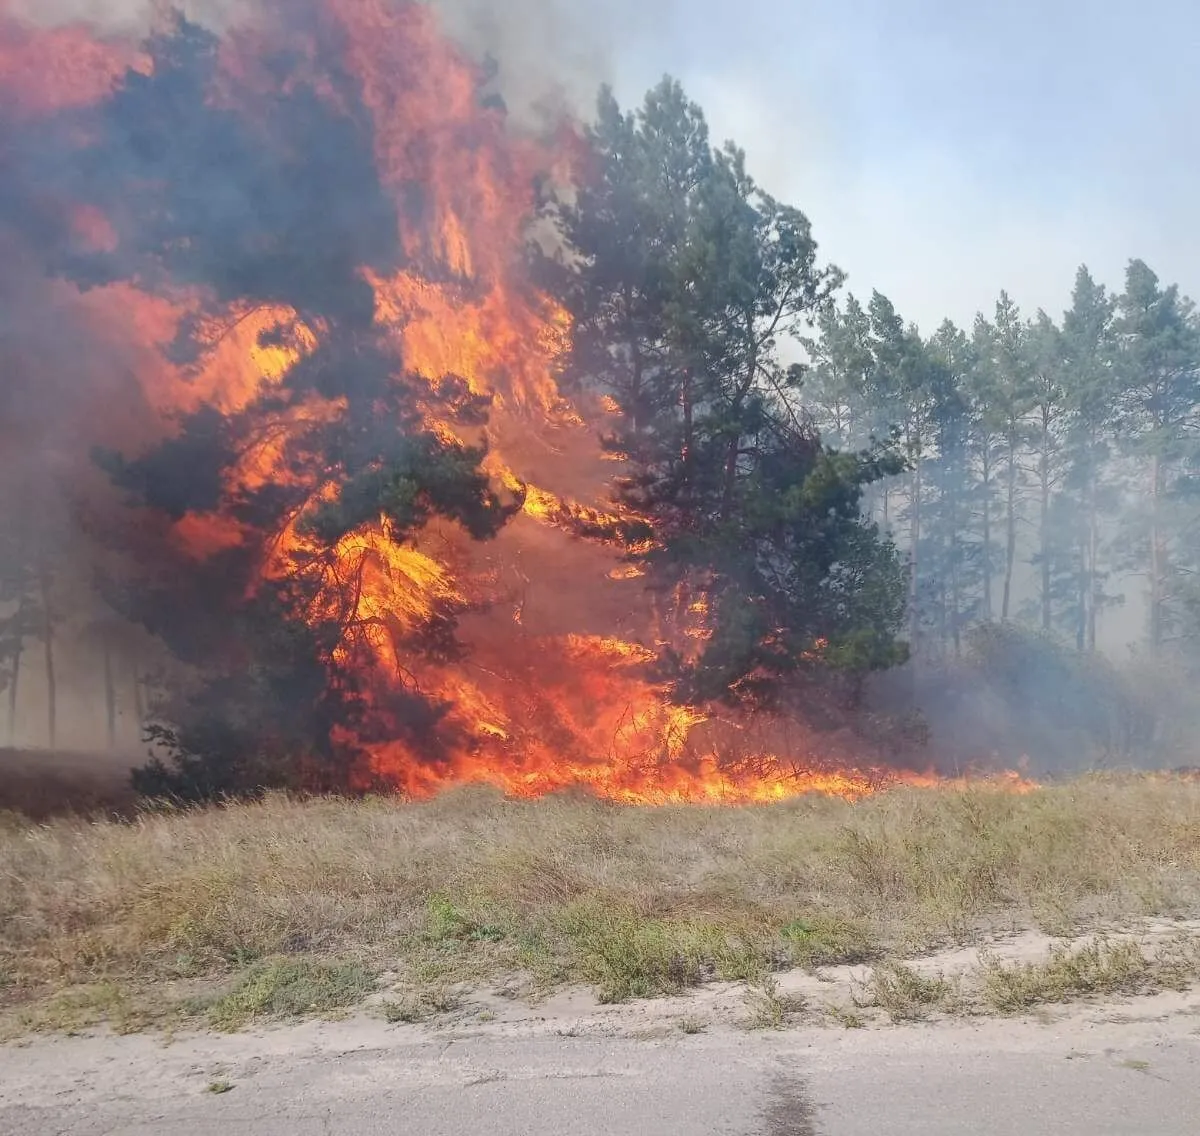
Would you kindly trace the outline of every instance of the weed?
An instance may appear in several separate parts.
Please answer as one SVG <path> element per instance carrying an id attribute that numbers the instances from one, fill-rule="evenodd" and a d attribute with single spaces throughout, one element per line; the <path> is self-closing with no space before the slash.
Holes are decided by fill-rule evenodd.
<path id="1" fill-rule="evenodd" d="M 449 898 L 442 894 L 435 894 L 427 902 L 424 937 L 427 941 L 435 943 L 454 942 L 500 942 L 506 937 L 505 930 L 499 924 L 478 922 L 469 916 Z"/>
<path id="2" fill-rule="evenodd" d="M 940 975 L 935 977 L 924 975 L 914 968 L 894 961 L 874 967 L 861 995 L 856 998 L 859 1008 L 876 1007 L 887 1013 L 893 1022 L 922 1020 L 933 1010 L 951 1008 L 954 990 L 952 984 Z"/>
<path id="3" fill-rule="evenodd" d="M 784 926 L 780 934 L 787 944 L 791 961 L 796 965 L 804 967 L 862 963 L 878 955 L 878 949 L 865 927 L 855 921 L 828 915 L 815 915 L 796 919 Z"/>
<path id="4" fill-rule="evenodd" d="M 1159 986 L 1154 964 L 1137 943 L 1127 940 L 1111 941 L 1101 938 L 1075 948 L 1054 947 L 1043 962 L 1006 963 L 986 954 L 981 957 L 981 995 L 987 1006 L 1004 1013 L 1020 1012 L 1045 1003 L 1063 1003 L 1095 995 L 1130 994 L 1149 991 Z"/>
<path id="5" fill-rule="evenodd" d="M 704 1032 L 708 1025 L 702 1020 L 698 1018 L 689 1016 L 685 1016 L 678 1021 L 679 1030 L 686 1035 L 696 1035 Z"/>
<path id="6" fill-rule="evenodd" d="M 434 987 L 416 993 L 407 995 L 398 1000 L 387 1000 L 382 1003 L 382 1009 L 386 1021 L 391 1024 L 405 1023 L 410 1024 L 421 1023 L 438 1014 L 450 1013 L 460 1008 L 462 1003 L 461 995 L 447 987 Z"/>
<path id="7" fill-rule="evenodd" d="M 332 962 L 306 959 L 274 958 L 257 963 L 244 973 L 228 992 L 208 1002 L 204 1009 L 211 1026 L 221 1030 L 235 1030 L 258 1018 L 284 1018 L 327 1013 L 357 1004 L 371 992 L 376 982 L 366 967 L 354 962 Z"/>
<path id="8" fill-rule="evenodd" d="M 739 978 L 762 974 L 766 964 L 761 950 L 719 927 L 695 921 L 641 918 L 634 912 L 578 902 L 565 909 L 557 925 L 565 939 L 571 965 L 596 986 L 601 1001 L 614 1002 L 671 994 L 699 984 L 712 977 Z"/>
<path id="9" fill-rule="evenodd" d="M 784 1029 L 790 1019 L 803 1012 L 806 1007 L 801 997 L 781 992 L 774 977 L 770 977 L 747 990 L 747 1004 L 750 1014 L 746 1028 L 755 1029 Z"/>
<path id="10" fill-rule="evenodd" d="M 26 1031 L 72 1033 L 106 1023 L 118 1034 L 130 1034 L 145 1028 L 150 1022 L 150 1014 L 135 1001 L 132 994 L 124 987 L 112 981 L 69 987 L 55 993 L 45 1000 L 22 1009 L 17 1016 L 17 1021 Z"/>
<path id="11" fill-rule="evenodd" d="M 842 1006 L 831 1005 L 826 1007 L 826 1014 L 847 1029 L 861 1029 L 866 1027 L 866 1020 L 862 1014 L 853 1009 Z"/>

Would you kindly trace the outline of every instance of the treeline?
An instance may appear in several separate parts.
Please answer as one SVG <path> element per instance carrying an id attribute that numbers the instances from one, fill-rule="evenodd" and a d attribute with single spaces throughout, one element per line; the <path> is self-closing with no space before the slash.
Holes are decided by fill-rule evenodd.
<path id="1" fill-rule="evenodd" d="M 889 300 L 876 292 L 866 306 L 852 296 L 823 310 L 816 333 L 806 341 L 812 362 L 805 383 L 805 405 L 833 446 L 851 449 L 891 436 L 909 461 L 907 471 L 874 487 L 869 508 L 910 557 L 908 636 L 921 655 L 959 657 L 968 628 L 987 621 L 1020 621 L 1064 638 L 1081 652 L 1096 653 L 1106 612 L 1126 601 L 1145 605 L 1144 642 L 1152 656 L 1196 653 L 1200 630 L 1200 319 L 1176 285 L 1165 287 L 1143 261 L 1129 263 L 1121 293 L 1113 294 L 1080 268 L 1069 308 L 1058 322 L 1042 311 L 1027 317 L 1004 292 L 990 317 L 979 315 L 968 332 L 947 319 L 929 339 L 903 320 Z"/>

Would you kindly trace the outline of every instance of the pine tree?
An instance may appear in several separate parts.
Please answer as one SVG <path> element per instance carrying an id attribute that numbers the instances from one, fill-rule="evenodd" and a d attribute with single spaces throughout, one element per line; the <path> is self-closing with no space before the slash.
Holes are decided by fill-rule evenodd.
<path id="1" fill-rule="evenodd" d="M 994 324 L 978 316 L 974 336 L 980 362 L 975 374 L 974 398 L 978 409 L 978 436 L 985 484 L 998 490 L 1003 542 L 1002 546 L 1000 620 L 1007 621 L 1013 613 L 1013 583 L 1017 559 L 1019 522 L 1022 500 L 1021 459 L 1027 431 L 1025 421 L 1031 400 L 1028 331 L 1018 309 L 1006 292 L 1002 292 L 996 306 Z M 983 502 L 983 543 L 990 549 L 992 538 L 992 502 L 990 497 Z M 994 568 L 990 554 L 986 553 L 988 561 L 987 611 L 993 615 L 992 594 Z"/>
<path id="2" fill-rule="evenodd" d="M 983 604 L 981 543 L 972 533 L 971 519 L 978 501 L 971 447 L 972 411 L 969 396 L 969 378 L 976 361 L 973 344 L 949 319 L 942 324 L 928 349 L 945 374 L 945 390 L 936 414 L 936 459 L 930 472 L 937 496 L 937 506 L 928 526 L 938 562 L 939 630 L 942 643 L 950 647 L 955 658 L 961 656 L 964 631 L 979 618 Z"/>
<path id="3" fill-rule="evenodd" d="M 1069 510 L 1079 542 L 1076 617 L 1072 632 L 1078 650 L 1096 651 L 1098 618 L 1103 610 L 1117 600 L 1106 592 L 1108 547 L 1103 532 L 1104 517 L 1115 509 L 1111 464 L 1113 449 L 1111 441 L 1117 391 L 1116 342 L 1113 324 L 1116 302 L 1083 266 L 1077 272 L 1071 308 L 1064 314 L 1059 342 L 1065 394 L 1070 412 L 1070 430 L 1067 438 L 1065 496 L 1076 505 Z"/>
<path id="4" fill-rule="evenodd" d="M 566 294 L 581 337 L 571 363 L 579 381 L 612 397 L 621 409 L 620 425 L 608 445 L 626 459 L 629 473 L 618 488 L 625 504 L 652 521 L 653 548 L 634 551 L 662 592 L 708 605 L 714 630 L 697 660 L 673 655 L 667 667 L 681 701 L 776 697 L 788 678 L 821 662 L 854 674 L 891 663 L 901 651 L 893 638 L 902 614 L 902 576 L 893 551 L 861 516 L 862 490 L 892 466 L 886 453 L 846 454 L 827 449 L 801 402 L 802 371 L 781 363 L 779 341 L 802 334 L 823 310 L 842 277 L 836 269 L 820 266 L 808 218 L 765 193 L 752 179 L 737 148 L 709 151 L 702 115 L 668 79 L 635 115 L 623 116 L 605 93 L 594 139 L 600 166 L 597 187 L 560 209 L 581 278 Z M 637 246 L 624 251 L 622 231 L 633 224 L 638 234 Z"/>
<path id="5" fill-rule="evenodd" d="M 1193 303 L 1180 295 L 1177 285 L 1163 289 L 1153 271 L 1141 260 L 1133 260 L 1127 268 L 1124 293 L 1118 298 L 1116 329 L 1121 347 L 1120 367 L 1119 424 L 1127 453 L 1136 461 L 1144 479 L 1144 501 L 1129 519 L 1128 530 L 1133 544 L 1130 566 L 1147 577 L 1149 597 L 1148 639 L 1151 652 L 1157 654 L 1180 633 L 1180 584 L 1185 565 L 1179 561 L 1179 535 L 1184 527 L 1180 491 L 1188 464 L 1195 460 L 1200 419 L 1200 331 Z"/>
<path id="6" fill-rule="evenodd" d="M 1059 614 L 1065 604 L 1070 605 L 1074 599 L 1073 584 L 1079 578 L 1078 541 L 1068 523 L 1072 513 L 1059 507 L 1067 503 L 1060 495 L 1068 469 L 1067 447 L 1072 425 L 1072 409 L 1067 396 L 1060 331 L 1045 312 L 1040 311 L 1028 331 L 1029 401 L 1029 460 L 1024 472 L 1033 486 L 1036 504 L 1036 548 L 1031 561 L 1038 571 L 1037 622 L 1043 632 L 1049 632 L 1060 623 Z"/>
<path id="7" fill-rule="evenodd" d="M 369 706 L 362 687 L 378 622 L 362 614 L 336 551 L 341 538 L 366 526 L 403 545 L 435 517 L 456 523 L 477 540 L 492 537 L 521 504 L 500 499 L 482 469 L 484 449 L 450 440 L 426 425 L 429 406 L 437 419 L 478 434 L 489 408 L 461 379 L 447 375 L 435 390 L 407 370 L 395 342 L 375 322 L 375 295 L 361 270 L 394 271 L 402 260 L 396 207 L 379 179 L 361 94 L 336 65 L 328 73 L 338 98 L 317 95 L 307 67 L 281 57 L 279 67 L 297 66 L 277 96 L 247 115 L 214 95 L 223 80 L 216 36 L 180 16 L 149 40 L 150 72 L 130 71 L 94 112 L 79 192 L 112 218 L 119 247 L 75 269 L 81 280 L 134 273 L 145 288 L 197 287 L 212 305 L 182 330 L 175 352 L 180 362 L 203 355 L 205 319 L 230 310 L 283 309 L 264 343 L 297 345 L 308 327 L 321 332 L 280 380 L 235 414 L 205 405 L 180 420 L 176 434 L 133 461 L 112 453 L 97 458 L 134 507 L 168 519 L 217 513 L 241 535 L 237 546 L 199 562 L 160 546 L 143 563 L 144 577 L 109 590 L 116 609 L 164 641 L 176 659 L 198 670 L 203 681 L 180 694 L 171 725 L 155 727 L 154 737 L 171 747 L 176 768 L 150 768 L 138 783 L 145 790 L 200 797 L 292 782 L 310 775 L 322 786 L 344 784 L 357 754 L 345 739 L 386 725 L 390 736 L 419 737 L 434 752 L 440 711 L 415 692 L 381 690 Z M 415 630 L 388 627 L 397 652 L 453 653 L 455 611 L 444 605 Z M 282 466 L 267 485 L 238 477 L 244 457 L 288 422 Z M 288 530 L 301 539 L 285 563 L 267 571 L 273 549 Z M 182 587 L 193 602 L 177 602 Z"/>
<path id="8" fill-rule="evenodd" d="M 841 308 L 834 304 L 826 305 L 819 313 L 816 322 L 817 335 L 803 340 L 810 362 L 805 375 L 804 390 L 805 404 L 825 439 L 837 449 L 859 450 L 869 447 L 874 436 L 886 437 L 888 431 L 872 417 L 868 394 L 874 362 L 870 340 L 870 317 L 856 298 L 848 293 Z"/>

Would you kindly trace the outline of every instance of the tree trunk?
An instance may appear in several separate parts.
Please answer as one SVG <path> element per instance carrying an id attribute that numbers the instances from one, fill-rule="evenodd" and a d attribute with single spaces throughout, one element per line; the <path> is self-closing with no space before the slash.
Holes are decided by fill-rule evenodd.
<path id="1" fill-rule="evenodd" d="M 992 588 L 993 577 L 992 558 L 991 509 L 991 495 L 992 489 L 990 456 L 985 442 L 982 458 L 982 479 L 983 501 L 982 530 L 983 545 L 982 552 L 983 616 L 986 622 L 992 619 L 994 610 Z"/>
<path id="2" fill-rule="evenodd" d="M 627 409 L 631 432 L 635 435 L 639 433 L 642 424 L 641 415 L 641 403 L 643 391 L 643 367 L 639 341 L 632 317 L 633 300 L 630 288 L 625 288 L 625 313 L 626 333 L 631 354 L 633 369 L 630 396 L 630 405 Z"/>
<path id="3" fill-rule="evenodd" d="M 1039 536 L 1041 548 L 1041 622 L 1043 631 L 1050 631 L 1052 621 L 1051 598 L 1050 527 L 1049 523 L 1050 493 L 1049 459 L 1048 450 L 1049 441 L 1048 426 L 1044 419 L 1043 426 L 1043 447 L 1040 468 L 1040 532 Z"/>
<path id="4" fill-rule="evenodd" d="M 10 747 L 15 747 L 18 704 L 18 698 L 19 684 L 23 651 L 23 640 L 18 637 L 12 657 L 12 671 L 8 694 L 8 741 Z"/>
<path id="5" fill-rule="evenodd" d="M 1165 555 L 1161 525 L 1162 463 L 1159 454 L 1154 454 L 1151 464 L 1151 504 L 1150 563 L 1151 589 L 1150 620 L 1150 642 L 1152 653 L 1156 655 L 1160 652 L 1164 636 L 1165 574 Z"/>
<path id="6" fill-rule="evenodd" d="M 148 715 L 145 694 L 144 680 L 136 665 L 133 672 L 133 687 L 135 710 L 140 740 L 145 727 Z"/>
<path id="7" fill-rule="evenodd" d="M 1096 475 L 1093 468 L 1090 475 L 1089 496 L 1088 561 L 1087 561 L 1088 585 L 1086 646 L 1089 653 L 1095 653 L 1096 647 L 1099 601 L 1099 577 L 1098 566 L 1099 528 Z"/>
<path id="8" fill-rule="evenodd" d="M 1075 600 L 1075 638 L 1077 652 L 1083 654 L 1086 650 L 1086 641 L 1088 610 L 1088 550 L 1087 537 L 1084 533 L 1080 538 L 1077 553 L 1078 557 L 1077 588 Z"/>
<path id="9" fill-rule="evenodd" d="M 920 568 L 919 547 L 921 537 L 922 463 L 919 458 L 915 464 L 913 476 L 913 494 L 910 518 L 910 560 L 911 564 L 909 587 L 909 634 L 911 647 L 916 651 L 919 628 L 919 612 L 918 608 L 919 590 L 919 572 Z"/>
<path id="10" fill-rule="evenodd" d="M 950 499 L 950 597 L 949 630 L 955 659 L 961 657 L 961 634 L 960 625 L 962 606 L 960 567 L 960 559 L 962 544 L 960 537 L 959 487 L 961 483 L 956 480 L 952 489 Z"/>
<path id="11" fill-rule="evenodd" d="M 109 750 L 115 750 L 117 742 L 116 729 L 117 724 L 116 703 L 116 695 L 112 651 L 106 634 L 103 641 L 103 664 L 106 712 L 107 736 Z"/>
<path id="12" fill-rule="evenodd" d="M 54 649 L 53 628 L 53 613 L 50 607 L 48 574 L 44 569 L 40 575 L 40 582 L 43 616 L 43 634 L 46 687 L 48 744 L 51 751 L 57 748 L 57 680 Z"/>
<path id="13" fill-rule="evenodd" d="M 722 496 L 722 520 L 728 522 L 732 516 L 736 481 L 737 465 L 739 453 L 740 439 L 736 437 L 729 440 L 727 449 L 724 472 L 724 480 Z"/>
<path id="14" fill-rule="evenodd" d="M 684 430 L 681 459 L 684 467 L 684 499 L 690 499 L 692 487 L 692 471 L 694 459 L 694 414 L 691 385 L 692 377 L 690 367 L 683 372 L 681 396 Z"/>
<path id="15" fill-rule="evenodd" d="M 1015 437 L 1010 434 L 1008 460 L 1006 514 L 1006 548 L 1005 571 L 1003 587 L 1001 620 L 1006 623 L 1009 619 L 1010 613 L 1012 585 L 1016 554 L 1016 476 L 1017 470 Z"/>

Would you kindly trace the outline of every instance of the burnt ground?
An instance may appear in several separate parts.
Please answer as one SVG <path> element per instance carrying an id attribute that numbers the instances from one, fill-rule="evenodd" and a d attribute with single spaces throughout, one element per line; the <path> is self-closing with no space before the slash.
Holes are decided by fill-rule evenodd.
<path id="1" fill-rule="evenodd" d="M 128 752 L 61 753 L 42 750 L 21 750 L 0 748 L 0 811 L 13 810 L 41 821 L 57 815 L 126 812 L 134 807 L 135 799 L 130 782 L 130 770 L 145 759 Z"/>

